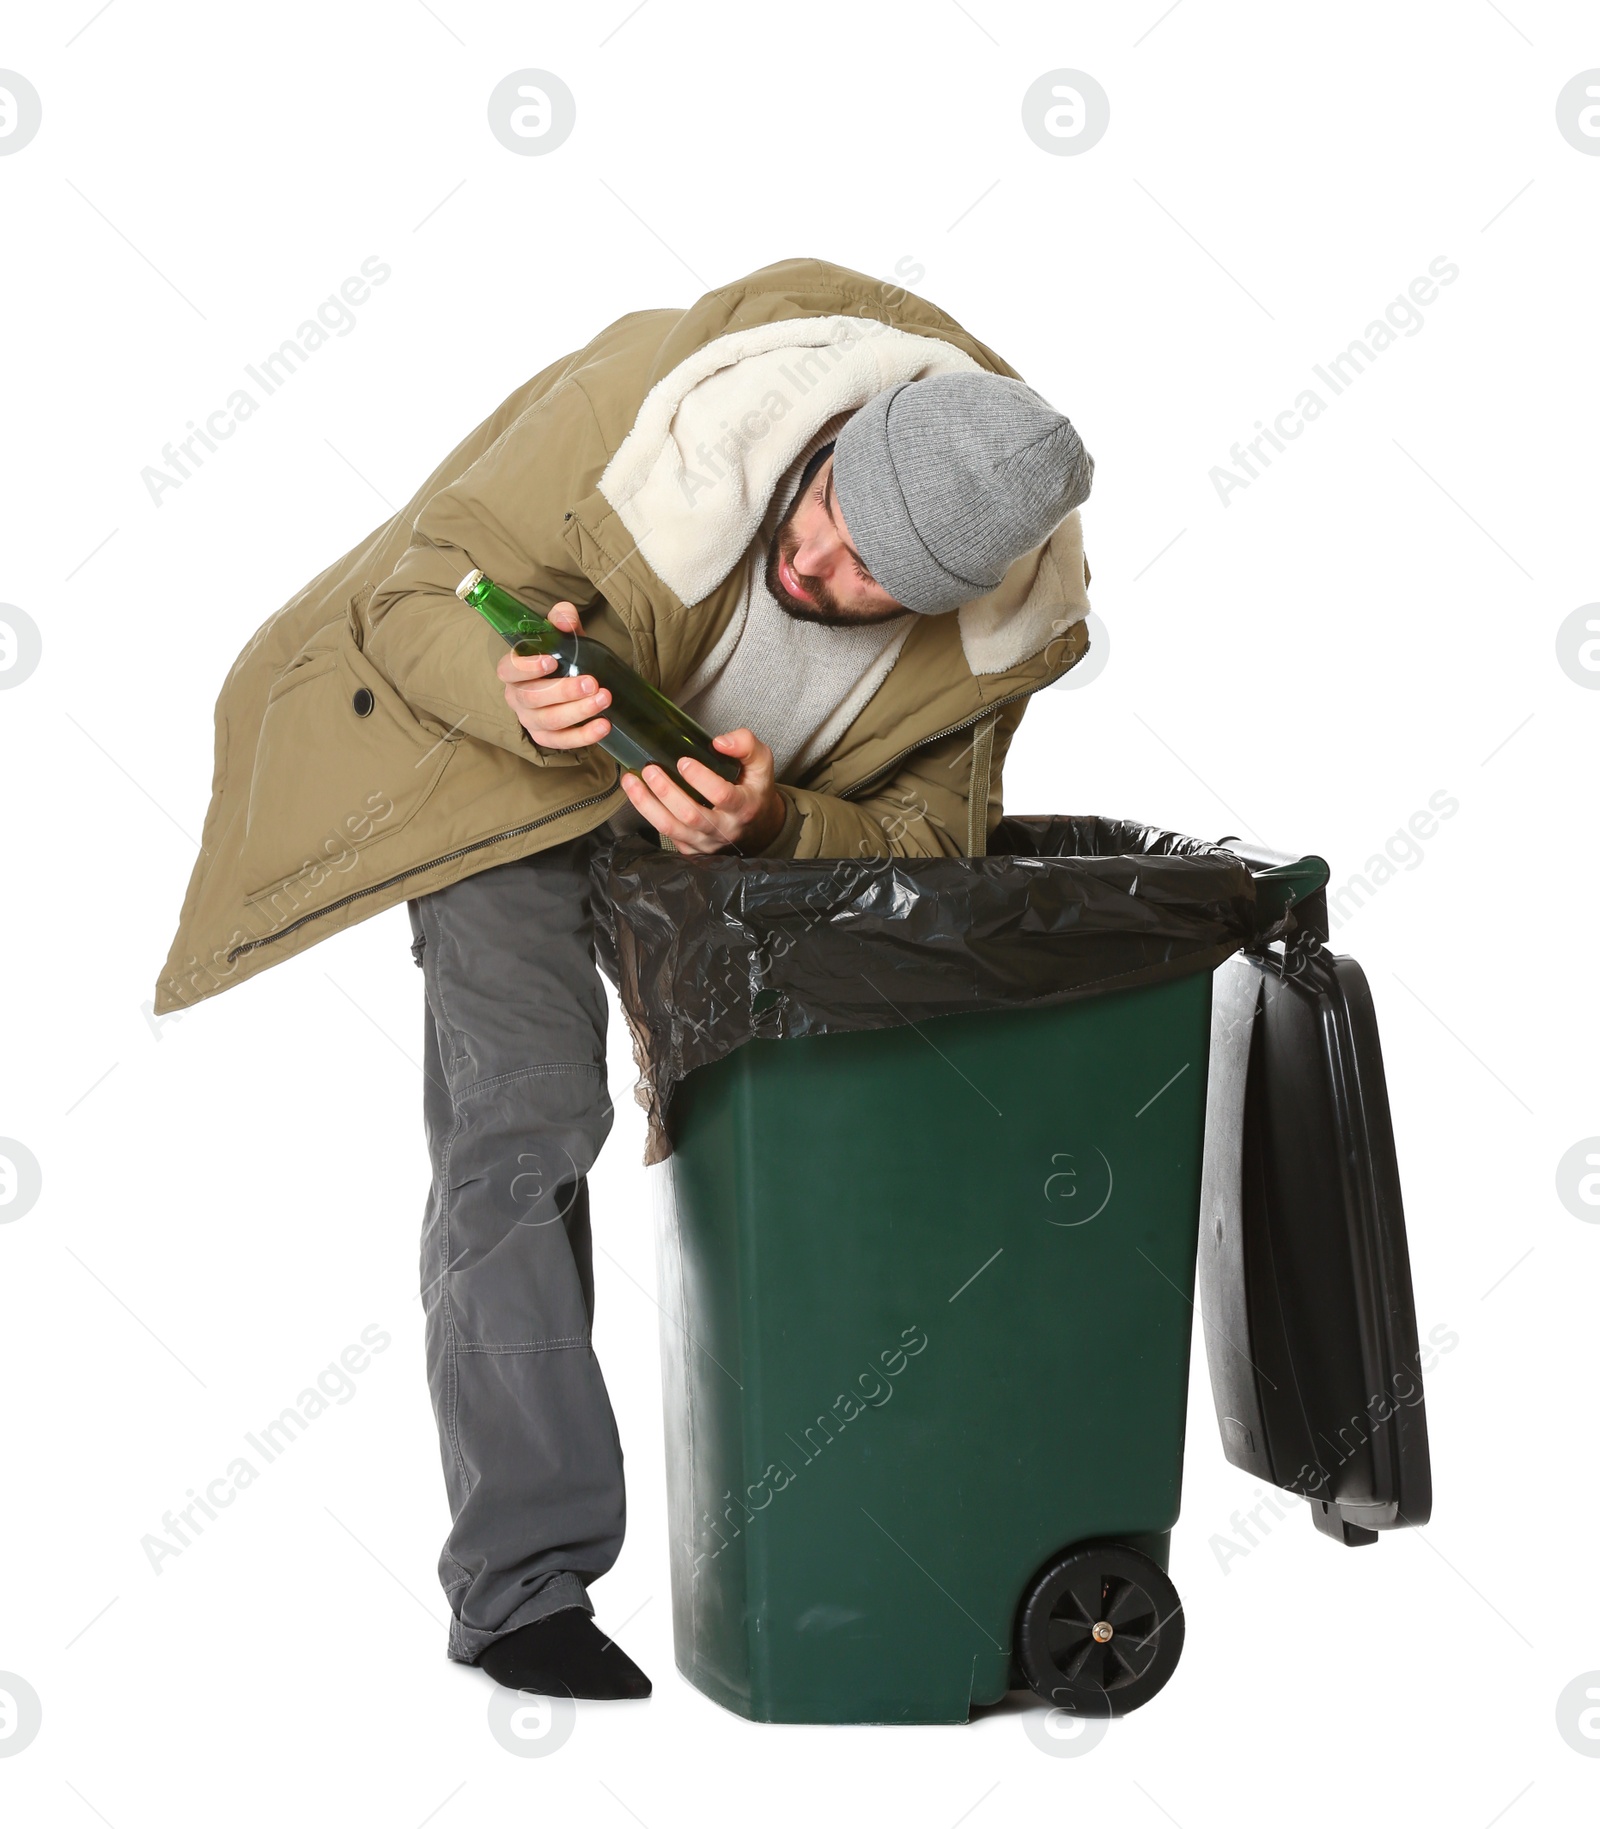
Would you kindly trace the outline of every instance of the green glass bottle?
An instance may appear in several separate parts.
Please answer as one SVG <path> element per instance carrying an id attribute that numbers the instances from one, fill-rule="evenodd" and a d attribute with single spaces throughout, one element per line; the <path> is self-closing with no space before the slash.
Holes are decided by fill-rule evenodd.
<path id="1" fill-rule="evenodd" d="M 457 596 L 479 612 L 518 654 L 555 654 L 559 664 L 556 677 L 591 676 L 611 694 L 611 703 L 602 714 L 611 726 L 598 745 L 629 771 L 639 773 L 648 762 L 658 763 L 699 805 L 708 804 L 679 773 L 677 760 L 689 755 L 729 782 L 737 780 L 741 764 L 713 748 L 711 735 L 604 645 L 590 637 L 566 633 L 475 568 L 457 586 Z"/>

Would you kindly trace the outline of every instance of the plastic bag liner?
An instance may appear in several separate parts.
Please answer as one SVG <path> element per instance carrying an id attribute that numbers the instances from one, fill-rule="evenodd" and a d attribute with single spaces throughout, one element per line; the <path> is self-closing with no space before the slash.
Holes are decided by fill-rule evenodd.
<path id="1" fill-rule="evenodd" d="M 772 859 L 681 855 L 630 835 L 598 849 L 592 863 L 597 956 L 619 990 L 641 1076 L 635 1094 L 648 1116 L 647 1165 L 671 1154 L 667 1107 L 677 1082 L 750 1041 L 888 1028 L 951 1014 L 1044 1006 L 1213 968 L 1247 942 L 1276 937 L 1285 924 L 1258 929 L 1255 883 L 1243 859 L 1217 845 L 1140 825 L 1095 817 L 1008 817 L 995 829 L 987 857 Z"/>

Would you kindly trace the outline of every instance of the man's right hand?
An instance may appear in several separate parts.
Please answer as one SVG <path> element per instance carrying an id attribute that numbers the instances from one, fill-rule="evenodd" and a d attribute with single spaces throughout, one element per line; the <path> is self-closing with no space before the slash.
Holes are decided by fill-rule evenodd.
<path id="1" fill-rule="evenodd" d="M 520 655 L 510 649 L 497 662 L 496 674 L 505 684 L 506 701 L 534 743 L 554 749 L 570 749 L 592 745 L 608 734 L 611 723 L 601 714 L 610 703 L 611 696 L 592 675 L 550 678 L 559 663 L 553 655 Z M 573 604 L 564 601 L 553 606 L 548 619 L 565 633 L 582 634 L 580 619 Z"/>

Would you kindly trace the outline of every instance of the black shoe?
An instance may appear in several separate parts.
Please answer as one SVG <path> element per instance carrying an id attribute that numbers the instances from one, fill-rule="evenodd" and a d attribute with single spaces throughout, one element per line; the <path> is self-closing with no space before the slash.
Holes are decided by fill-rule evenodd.
<path id="1" fill-rule="evenodd" d="M 650 1696 L 653 1686 L 643 1671 L 596 1626 L 592 1614 L 582 1607 L 568 1607 L 517 1629 L 492 1642 L 476 1661 L 500 1686 L 549 1696 L 579 1699 L 635 1699 Z"/>

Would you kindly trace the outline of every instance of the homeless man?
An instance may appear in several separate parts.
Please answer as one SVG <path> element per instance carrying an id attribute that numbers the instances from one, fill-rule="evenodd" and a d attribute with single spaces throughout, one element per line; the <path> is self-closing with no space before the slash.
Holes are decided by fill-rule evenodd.
<path id="1" fill-rule="evenodd" d="M 269 619 L 233 666 L 218 703 L 216 770 L 202 846 L 154 1008 L 187 1007 L 359 920 L 405 900 L 425 985 L 425 1122 L 433 1174 L 420 1253 L 428 1372 L 452 1521 L 438 1567 L 452 1615 L 447 1652 L 511 1687 L 584 1697 L 647 1695 L 649 1679 L 595 1624 L 587 1587 L 615 1563 L 625 1531 L 622 1451 L 591 1337 L 593 1286 L 586 1176 L 613 1122 L 605 1075 L 606 1000 L 595 962 L 588 864 L 608 833 L 651 830 L 682 852 L 781 857 L 980 855 L 1001 813 L 1000 768 L 1030 695 L 1057 679 L 1085 652 L 1086 581 L 1078 517 L 1093 467 L 1072 427 L 992 352 L 931 304 L 820 260 L 772 265 L 687 307 L 634 312 L 526 383 L 460 443 L 404 508 Z M 608 699 L 592 678 L 553 678 L 551 657 L 515 654 L 454 593 L 476 567 L 569 630 L 596 636 L 695 717 L 741 767 L 734 783 L 685 758 L 701 806 L 655 766 L 625 776 L 602 749 Z"/>

